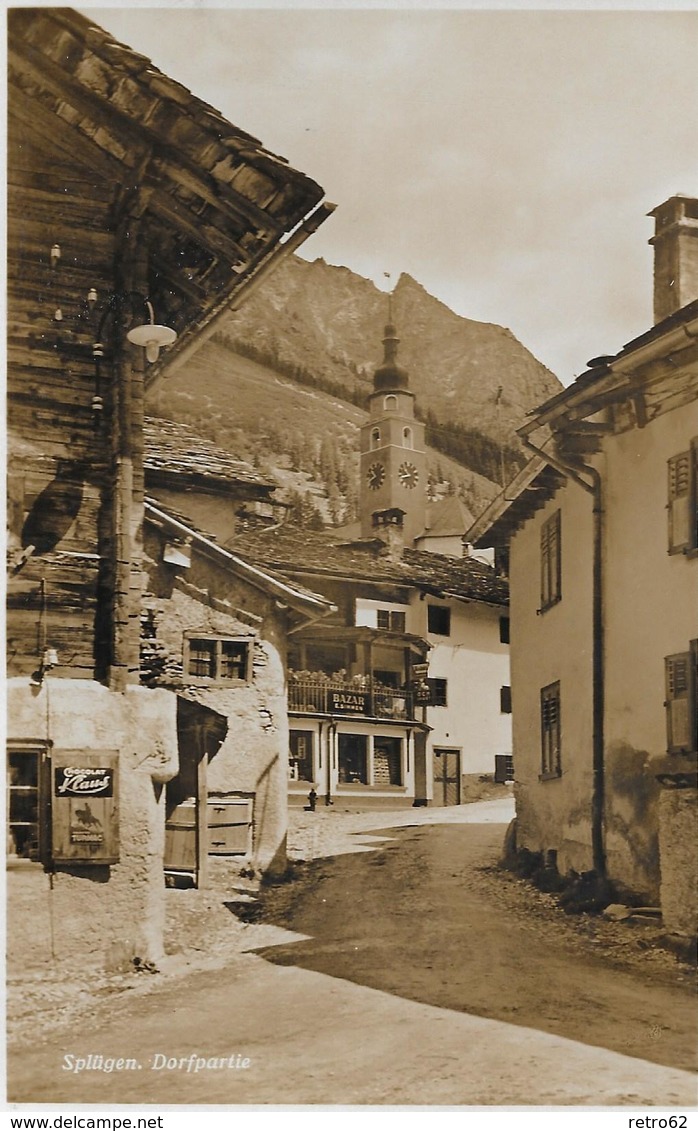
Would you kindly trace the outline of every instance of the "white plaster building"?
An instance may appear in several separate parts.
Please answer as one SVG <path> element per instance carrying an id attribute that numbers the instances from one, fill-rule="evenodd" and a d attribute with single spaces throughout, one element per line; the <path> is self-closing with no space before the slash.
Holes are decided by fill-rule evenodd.
<path id="1" fill-rule="evenodd" d="M 628 898 L 661 903 L 667 929 L 688 935 L 696 930 L 695 846 L 697 783 L 696 663 L 698 656 L 698 519 L 697 514 L 698 352 L 698 201 L 676 196 L 651 214 L 656 217 L 655 326 L 614 355 L 596 359 L 574 384 L 539 408 L 519 434 L 537 454 L 467 534 L 479 546 L 494 546 L 501 558 L 508 556 L 511 589 L 512 675 L 518 847 L 544 853 L 562 872 L 595 870 Z"/>

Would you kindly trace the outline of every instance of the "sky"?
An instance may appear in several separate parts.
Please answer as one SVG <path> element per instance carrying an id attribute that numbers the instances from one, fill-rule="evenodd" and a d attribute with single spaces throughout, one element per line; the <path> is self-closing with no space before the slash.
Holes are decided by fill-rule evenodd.
<path id="1" fill-rule="evenodd" d="M 403 6 L 352 6 L 259 8 L 249 0 L 237 7 L 190 5 L 154 8 L 80 6 L 81 11 L 322 185 L 337 211 L 305 245 L 302 256 L 348 267 L 386 289 L 405 271 L 461 316 L 505 326 L 566 384 L 585 369 L 589 357 L 613 353 L 652 324 L 652 209 L 677 192 L 697 196 L 698 10 L 514 10 L 429 7 L 430 0 Z"/>

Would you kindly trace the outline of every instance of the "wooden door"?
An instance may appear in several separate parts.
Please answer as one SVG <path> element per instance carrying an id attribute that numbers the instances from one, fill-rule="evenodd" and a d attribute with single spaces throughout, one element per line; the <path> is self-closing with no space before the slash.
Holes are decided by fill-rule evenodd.
<path id="1" fill-rule="evenodd" d="M 434 748 L 433 759 L 434 804 L 446 806 L 460 804 L 461 790 L 460 753 L 458 749 Z"/>

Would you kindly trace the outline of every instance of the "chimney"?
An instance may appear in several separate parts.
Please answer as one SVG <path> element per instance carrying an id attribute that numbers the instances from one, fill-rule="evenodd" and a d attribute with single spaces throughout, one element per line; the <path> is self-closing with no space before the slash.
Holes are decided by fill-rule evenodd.
<path id="1" fill-rule="evenodd" d="M 698 199 L 678 194 L 648 213 L 655 218 L 655 235 L 648 241 L 654 248 L 654 323 L 656 324 L 698 298 Z"/>
<path id="2" fill-rule="evenodd" d="M 385 544 L 383 555 L 391 562 L 397 562 L 402 559 L 404 548 L 404 520 L 405 512 L 398 508 L 390 508 L 390 509 L 372 513 L 372 525 L 377 535 Z"/>

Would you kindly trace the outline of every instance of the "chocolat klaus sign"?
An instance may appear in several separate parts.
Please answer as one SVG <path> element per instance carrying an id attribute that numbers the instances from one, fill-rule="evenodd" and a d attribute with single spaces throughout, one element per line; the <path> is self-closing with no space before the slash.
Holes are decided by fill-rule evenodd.
<path id="1" fill-rule="evenodd" d="M 102 865 L 117 862 L 119 858 L 118 846 L 119 840 L 117 798 L 118 768 L 118 753 L 114 751 L 87 752 L 83 751 L 57 752 L 53 754 L 52 830 L 52 849 L 54 862 L 90 863 Z"/>
<path id="2" fill-rule="evenodd" d="M 63 767 L 55 769 L 55 790 L 56 796 L 63 796 L 82 797 L 89 796 L 112 797 L 114 772 L 113 768 L 101 767 L 94 768 L 82 767 Z"/>

